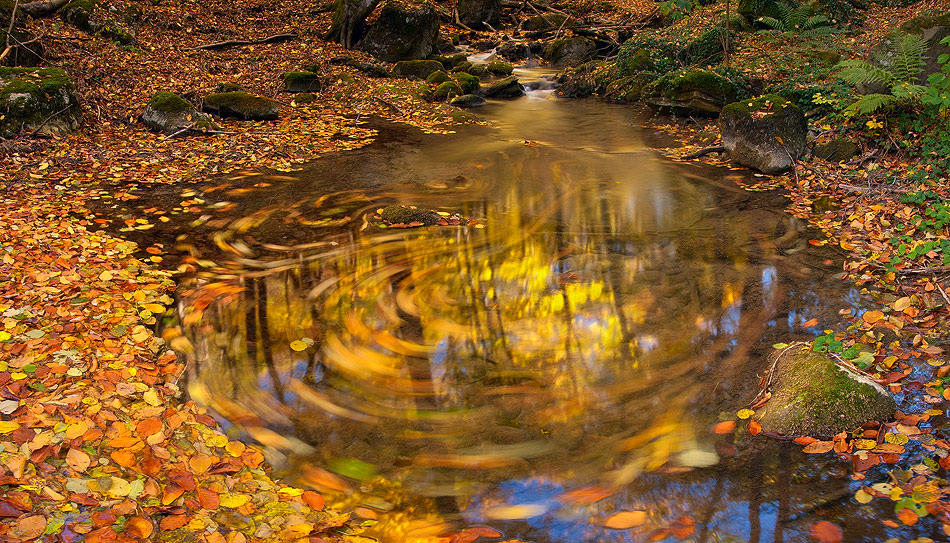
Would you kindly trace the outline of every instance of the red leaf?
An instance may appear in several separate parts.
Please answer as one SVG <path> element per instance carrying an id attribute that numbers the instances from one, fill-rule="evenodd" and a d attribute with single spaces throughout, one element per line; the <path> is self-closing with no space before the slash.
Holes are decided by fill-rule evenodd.
<path id="1" fill-rule="evenodd" d="M 841 543 L 843 540 L 843 532 L 840 527 L 828 521 L 819 521 L 812 524 L 810 528 L 810 533 L 812 537 L 820 543 Z"/>

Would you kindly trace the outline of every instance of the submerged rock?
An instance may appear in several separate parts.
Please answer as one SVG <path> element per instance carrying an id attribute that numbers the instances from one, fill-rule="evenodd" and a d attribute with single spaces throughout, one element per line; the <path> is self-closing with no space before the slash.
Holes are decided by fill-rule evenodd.
<path id="1" fill-rule="evenodd" d="M 57 68 L 0 68 L 0 137 L 10 138 L 22 132 L 34 132 L 45 135 L 61 135 L 69 132 L 78 127 L 81 113 L 75 87 L 72 81 L 64 70 Z"/>
<path id="2" fill-rule="evenodd" d="M 756 410 L 755 418 L 760 422 L 765 430 L 791 436 L 831 436 L 841 432 L 852 430 L 871 420 L 891 420 L 896 410 L 896 402 L 886 389 L 868 378 L 838 364 L 826 354 L 813 352 L 810 344 L 797 343 L 775 353 L 772 359 L 775 364 L 771 399 L 762 407 Z"/>
<path id="3" fill-rule="evenodd" d="M 193 105 L 176 94 L 169 92 L 159 92 L 151 97 L 139 119 L 148 129 L 168 135 L 175 134 L 179 136 L 186 136 L 202 133 L 208 130 L 214 130 L 218 128 L 209 115 L 198 111 Z"/>
<path id="4" fill-rule="evenodd" d="M 767 174 L 778 174 L 792 169 L 796 160 L 802 155 L 806 144 L 807 126 L 803 113 L 797 106 L 777 95 L 767 95 L 751 100 L 744 100 L 730 104 L 723 108 L 719 121 L 723 144 L 734 162 L 760 171 Z"/>
<path id="5" fill-rule="evenodd" d="M 465 108 L 479 107 L 486 104 L 486 100 L 479 96 L 472 94 L 464 94 L 466 95 L 458 96 L 450 101 L 450 105 Z"/>
<path id="6" fill-rule="evenodd" d="M 236 92 L 214 93 L 205 97 L 203 106 L 203 110 L 221 117 L 230 117 L 242 120 L 276 120 L 279 115 L 279 104 L 271 99 L 241 91 Z"/>
<path id="7" fill-rule="evenodd" d="M 430 210 L 418 208 L 413 206 L 391 205 L 382 209 L 380 213 L 380 219 L 389 224 L 403 224 L 422 223 L 422 225 L 428 226 L 437 224 L 442 218 L 438 213 Z"/>
<path id="8" fill-rule="evenodd" d="M 387 0 L 382 6 L 379 16 L 359 45 L 361 49 L 383 60 L 393 62 L 401 60 L 422 59 L 427 57 L 436 50 L 439 32 L 439 14 L 431 3 L 425 2 L 419 4 L 397 0 Z"/>
<path id="9" fill-rule="evenodd" d="M 518 80 L 516 76 L 511 76 L 497 81 L 484 89 L 483 93 L 485 97 L 492 98 L 516 98 L 524 95 L 524 89 Z"/>

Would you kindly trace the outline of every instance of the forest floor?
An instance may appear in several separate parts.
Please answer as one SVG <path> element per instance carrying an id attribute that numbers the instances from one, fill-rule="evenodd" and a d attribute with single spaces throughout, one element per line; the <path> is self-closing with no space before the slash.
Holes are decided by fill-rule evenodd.
<path id="1" fill-rule="evenodd" d="M 418 100 L 409 81 L 369 78 L 354 70 L 329 64 L 344 49 L 320 39 L 330 21 L 323 2 L 240 0 L 234 2 L 173 0 L 145 7 L 133 48 L 122 48 L 44 19 L 32 22 L 37 34 L 47 34 L 47 63 L 66 68 L 75 79 L 84 107 L 84 125 L 77 133 L 57 139 L 4 141 L 0 161 L 0 414 L 0 539 L 12 541 L 197 541 L 237 543 L 257 540 L 360 541 L 360 516 L 328 510 L 320 493 L 287 486 L 271 478 L 262 449 L 229 438 L 215 421 L 193 402 L 180 402 L 179 380 L 185 370 L 173 350 L 182 340 L 154 336 L 153 326 L 173 303 L 175 271 L 163 266 L 167 245 L 139 247 L 115 234 L 123 228 L 144 231 L 165 219 L 166 210 L 143 210 L 140 215 L 105 217 L 90 212 L 90 201 L 128 202 L 140 188 L 171 186 L 176 190 L 227 172 L 266 168 L 290 170 L 318 155 L 364 146 L 375 137 L 364 121 L 374 115 L 435 132 L 450 131 L 459 118 L 452 107 Z M 784 188 L 791 197 L 790 212 L 811 222 L 823 235 L 811 243 L 837 245 L 849 255 L 844 267 L 849 278 L 878 296 L 880 308 L 854 317 L 854 327 L 836 332 L 842 341 L 869 343 L 875 350 L 875 365 L 894 392 L 911 389 L 935 407 L 950 398 L 942 380 L 950 369 L 939 344 L 947 336 L 949 266 L 943 265 L 939 242 L 915 260 L 892 261 L 899 248 L 889 240 L 905 235 L 917 246 L 947 238 L 946 233 L 915 237 L 924 218 L 916 204 L 900 200 L 907 192 L 930 191 L 950 202 L 947 179 L 918 180 L 918 162 L 899 154 L 878 156 L 870 149 L 858 160 L 840 165 L 813 159 L 801 163 L 793 174 L 763 180 L 749 190 Z M 229 81 L 281 102 L 281 119 L 273 122 L 221 121 L 225 135 L 168 139 L 147 131 L 136 119 L 151 94 L 160 90 L 199 95 Z M 912 464 L 924 466 L 897 486 L 950 527 L 948 488 L 938 474 L 950 466 L 950 443 L 936 435 L 943 408 L 900 415 L 896 441 L 919 443 L 932 465 L 916 457 Z M 315 62 L 327 73 L 348 72 L 356 83 L 336 79 L 313 103 L 302 105 L 280 92 L 281 74 Z M 859 453 L 871 439 L 877 446 L 887 434 L 871 427 L 861 436 L 840 436 L 828 447 L 853 462 L 856 477 L 876 463 L 908 464 L 902 449 L 880 454 Z M 657 120 L 652 127 L 674 133 L 688 145 L 666 153 L 680 157 L 700 146 L 697 134 L 718 132 L 714 124 Z M 928 0 L 901 11 L 881 9 L 873 13 L 867 34 L 852 43 L 868 45 L 897 19 L 947 4 Z M 257 39 L 291 31 L 299 36 L 292 41 L 210 51 L 193 47 L 229 39 Z M 623 2 L 615 17 L 639 16 L 653 9 L 653 2 Z M 491 532 L 438 533 L 431 541 L 470 540 Z M 857 498 L 895 499 L 873 487 Z M 890 523 L 915 523 L 905 506 Z M 836 204 L 827 210 L 813 205 L 824 198 Z M 923 359 L 930 374 L 910 364 Z"/>

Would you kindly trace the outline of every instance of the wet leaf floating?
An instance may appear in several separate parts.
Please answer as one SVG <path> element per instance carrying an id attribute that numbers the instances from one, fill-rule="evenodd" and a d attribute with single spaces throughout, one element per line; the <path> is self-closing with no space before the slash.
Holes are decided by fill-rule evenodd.
<path id="1" fill-rule="evenodd" d="M 295 340 L 290 343 L 290 348 L 294 351 L 301 352 L 299 351 L 304 351 L 309 347 L 307 343 L 303 341 L 299 340 Z"/>
<path id="2" fill-rule="evenodd" d="M 736 428 L 736 422 L 731 420 L 719 422 L 713 425 L 710 431 L 714 434 L 725 434 L 733 432 Z"/>
<path id="3" fill-rule="evenodd" d="M 810 443 L 803 448 L 803 452 L 810 454 L 818 454 L 830 452 L 834 447 L 834 441 L 815 441 Z"/>
<path id="4" fill-rule="evenodd" d="M 498 506 L 487 509 L 484 513 L 486 517 L 497 520 L 515 520 L 526 519 L 540 516 L 547 512 L 548 507 L 541 504 L 522 504 L 518 505 Z"/>
<path id="5" fill-rule="evenodd" d="M 748 426 L 748 430 L 750 435 L 755 436 L 762 432 L 762 428 L 761 424 L 757 421 L 751 420 Z"/>
<path id="6" fill-rule="evenodd" d="M 870 324 L 874 324 L 882 320 L 884 316 L 883 312 L 876 310 L 871 310 L 866 312 L 861 316 L 865 323 Z"/>
<path id="7" fill-rule="evenodd" d="M 638 510 L 636 511 L 627 511 L 615 513 L 606 519 L 604 526 L 608 528 L 622 530 L 641 526 L 645 524 L 648 518 L 647 512 Z"/>
<path id="8" fill-rule="evenodd" d="M 820 543 L 841 543 L 843 540 L 843 532 L 840 527 L 835 524 L 828 521 L 819 521 L 812 524 L 809 529 L 809 533 L 814 539 Z"/>

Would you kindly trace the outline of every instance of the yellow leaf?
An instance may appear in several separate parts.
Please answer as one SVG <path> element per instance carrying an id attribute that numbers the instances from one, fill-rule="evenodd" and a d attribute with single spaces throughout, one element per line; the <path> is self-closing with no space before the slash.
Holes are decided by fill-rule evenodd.
<path id="1" fill-rule="evenodd" d="M 647 515 L 646 511 L 626 511 L 619 512 L 611 516 L 605 521 L 604 526 L 613 529 L 626 529 L 641 526 L 646 523 Z"/>
<path id="2" fill-rule="evenodd" d="M 160 314 L 164 312 L 165 308 L 163 305 L 155 303 L 147 303 L 142 305 L 143 308 L 155 314 Z"/>
<path id="3" fill-rule="evenodd" d="M 866 504 L 873 500 L 873 496 L 868 493 L 862 488 L 858 490 L 855 494 L 855 500 L 862 504 Z"/>
<path id="4" fill-rule="evenodd" d="M 304 490 L 290 487 L 286 487 L 279 490 L 278 489 L 278 493 L 280 493 L 295 497 L 303 494 Z"/>
<path id="5" fill-rule="evenodd" d="M 19 428 L 20 424 L 16 422 L 8 421 L 0 421 L 0 434 L 5 434 L 10 433 Z"/>
<path id="6" fill-rule="evenodd" d="M 221 506 L 231 508 L 238 508 L 244 505 L 250 501 L 250 496 L 242 494 L 230 494 L 232 495 L 225 496 L 221 498 L 220 503 Z"/>
<path id="7" fill-rule="evenodd" d="M 291 349 L 298 352 L 306 350 L 309 346 L 303 341 L 299 340 L 295 340 L 290 343 Z"/>
<path id="8" fill-rule="evenodd" d="M 750 409 L 742 409 L 737 412 L 738 419 L 747 419 L 753 415 L 754 411 Z"/>

